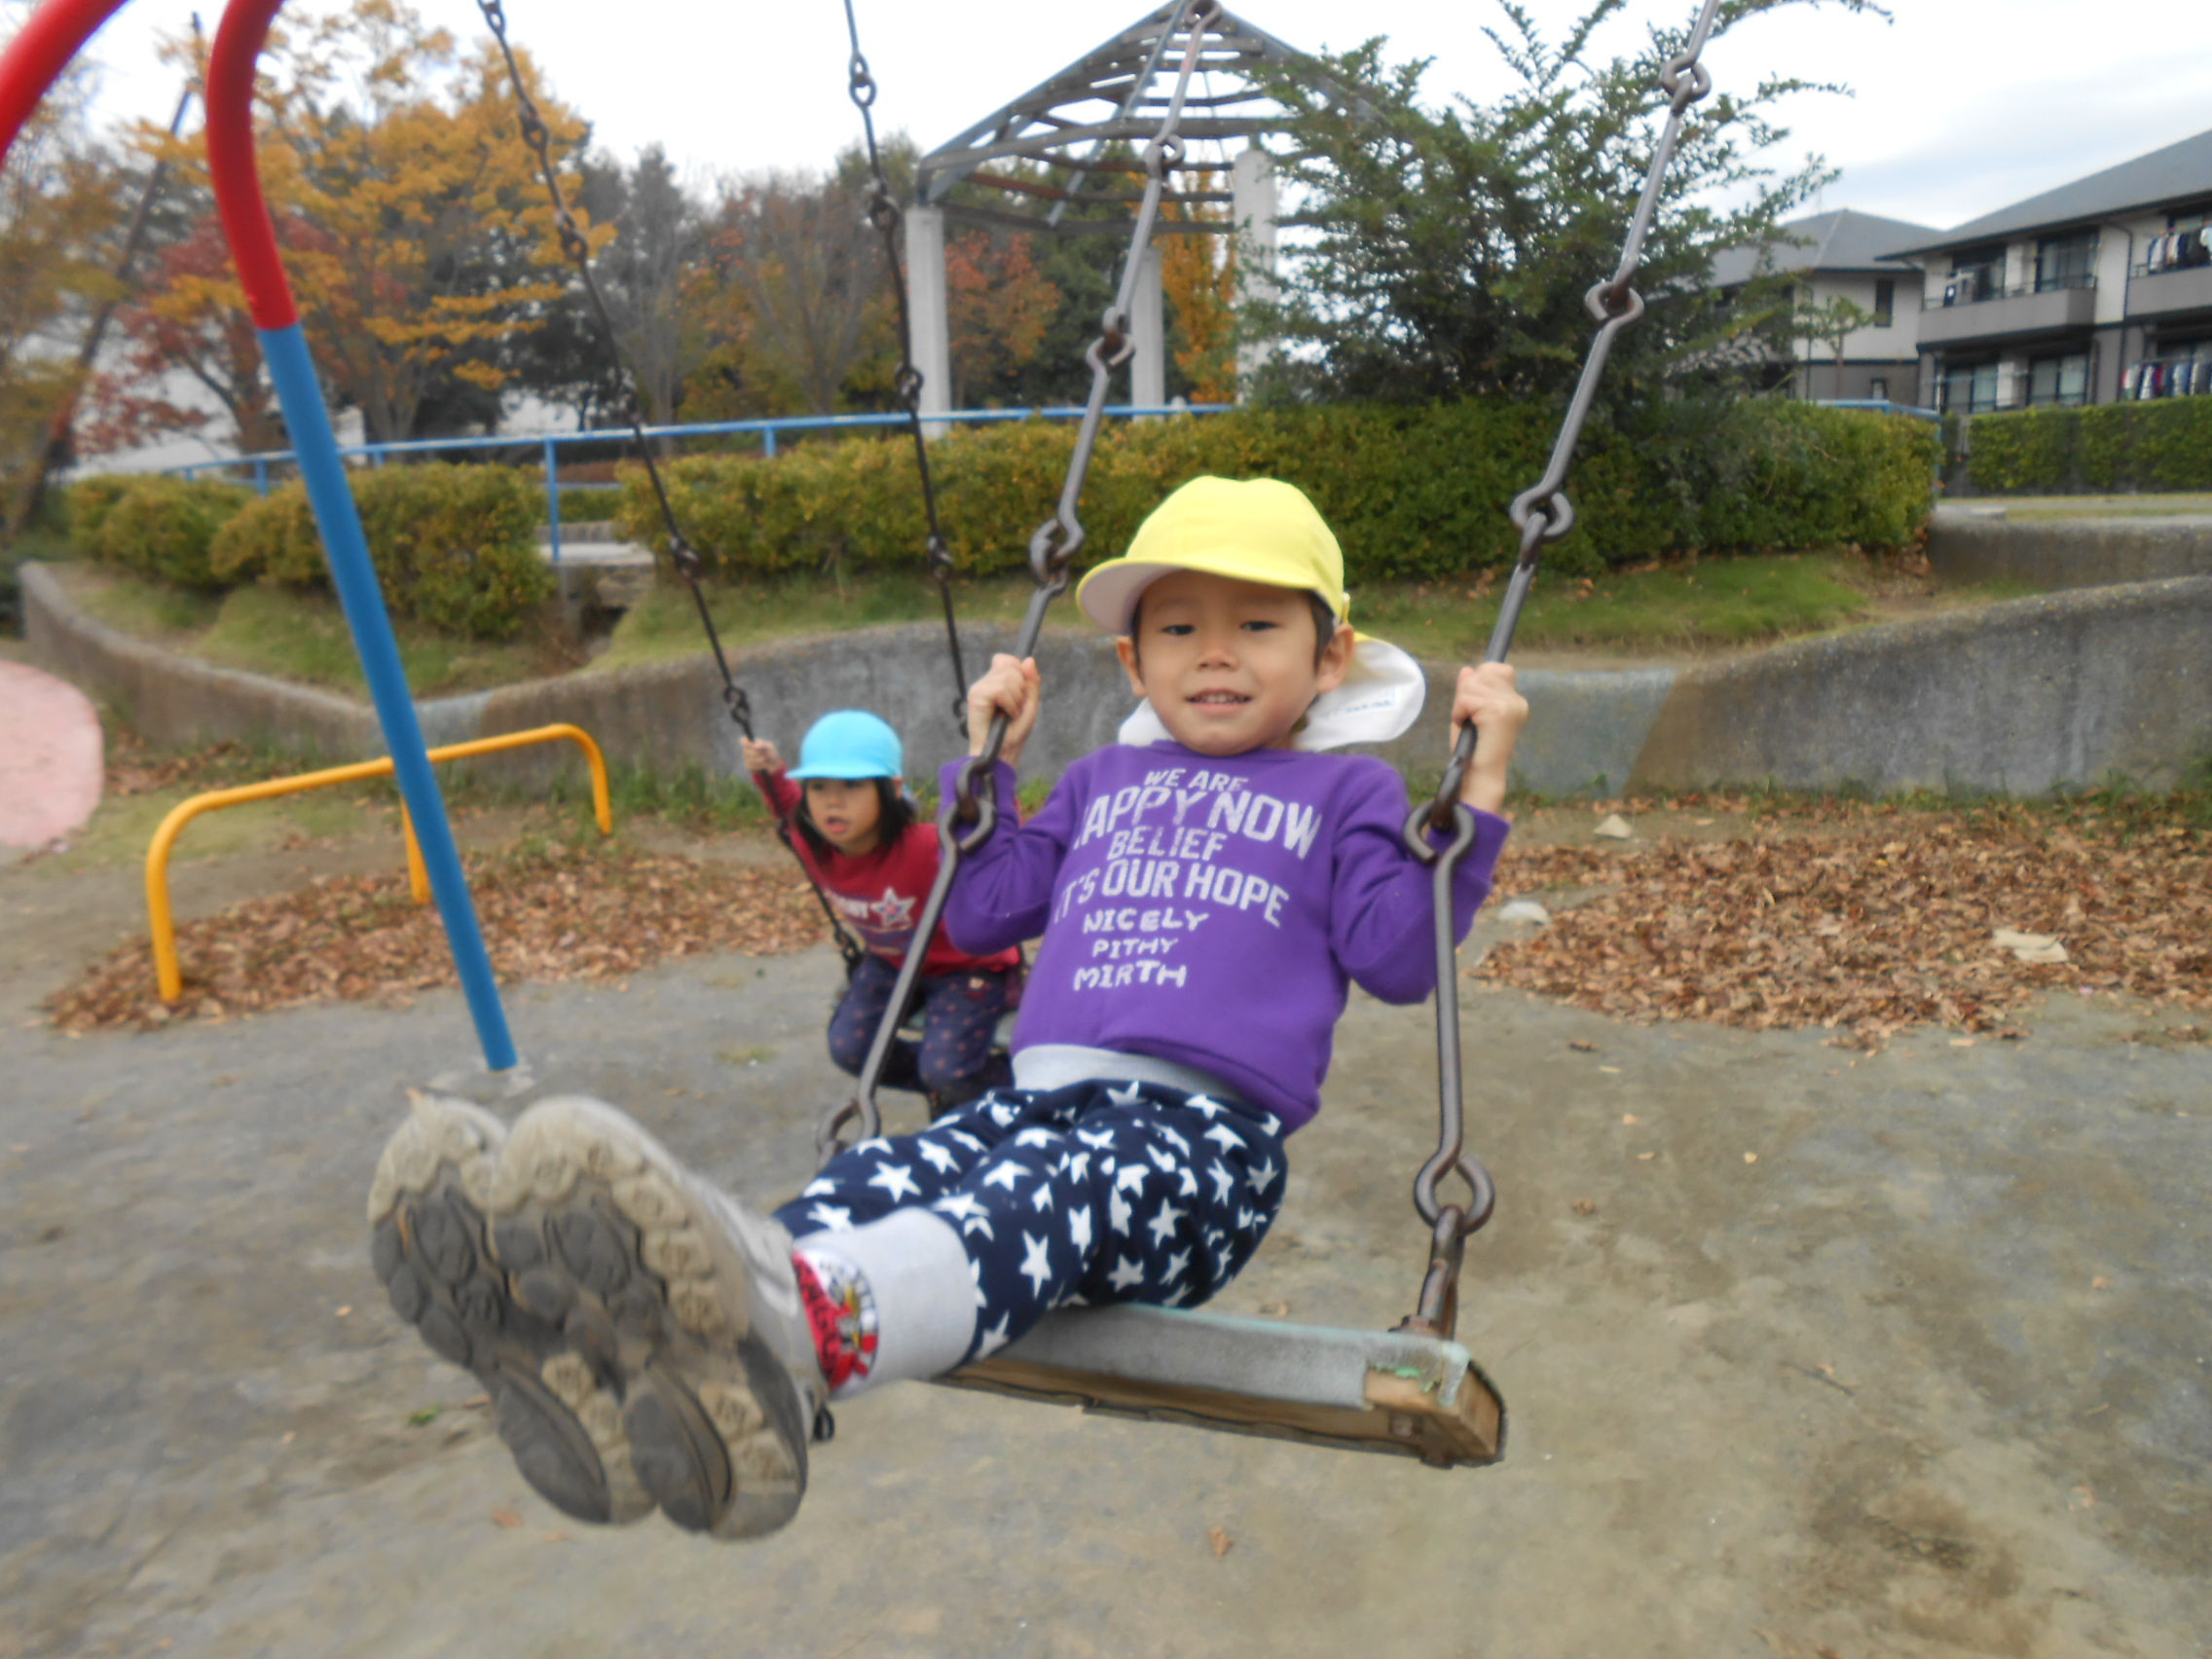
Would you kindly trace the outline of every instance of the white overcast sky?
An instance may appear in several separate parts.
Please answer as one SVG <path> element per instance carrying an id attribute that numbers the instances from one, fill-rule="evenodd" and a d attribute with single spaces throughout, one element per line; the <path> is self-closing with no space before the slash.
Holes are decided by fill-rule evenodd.
<path id="1" fill-rule="evenodd" d="M 1945 227 L 2212 127 L 2212 10 L 2194 0 L 1892 0 L 1896 20 L 1797 8 L 1751 21 L 1710 50 L 1706 61 L 1721 88 L 1748 88 L 1768 74 L 1847 82 L 1856 97 L 1801 96 L 1788 109 L 1787 160 L 1817 152 L 1843 171 L 1819 203 Z M 533 52 L 556 92 L 595 124 L 598 145 L 627 158 L 654 140 L 691 176 L 822 166 L 859 131 L 844 87 L 845 26 L 839 0 L 724 5 L 688 0 L 507 0 L 511 33 Z M 931 148 L 1144 16 L 1145 4 L 1008 4 L 1006 0 L 857 0 L 865 47 L 882 88 L 877 120 Z M 1301 49 L 1333 51 L 1383 32 L 1389 58 L 1434 57 L 1426 84 L 1431 97 L 1494 92 L 1503 75 L 1479 26 L 1495 16 L 1482 0 L 1370 6 L 1308 0 L 1250 0 L 1236 14 Z M 177 89 L 151 51 L 156 33 L 183 28 L 194 0 L 135 0 L 92 43 L 104 66 L 102 110 L 166 118 Z M 470 40 L 484 32 L 474 8 L 458 0 L 416 0 L 424 15 Z M 1631 0 L 1631 18 L 1689 20 L 1694 0 Z M 1581 0 L 1527 0 L 1538 19 L 1561 27 L 1581 10 Z"/>

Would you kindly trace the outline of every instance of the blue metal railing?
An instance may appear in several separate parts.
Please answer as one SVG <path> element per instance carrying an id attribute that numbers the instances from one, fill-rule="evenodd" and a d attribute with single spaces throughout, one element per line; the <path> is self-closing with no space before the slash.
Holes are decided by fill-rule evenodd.
<path id="1" fill-rule="evenodd" d="M 559 472 L 561 449 L 585 445 L 627 445 L 635 441 L 630 427 L 621 427 L 501 436 L 434 438 L 343 447 L 336 452 L 344 459 L 381 466 L 387 458 L 463 451 L 539 451 L 547 498 L 551 561 L 560 563 L 562 540 Z M 789 417 L 646 427 L 645 437 L 656 440 L 758 435 L 767 458 L 779 454 L 779 434 L 905 425 L 908 418 L 902 412 Z M 211 472 L 220 475 L 247 468 L 257 493 L 268 494 L 273 468 L 298 464 L 293 450 L 280 450 L 172 466 L 166 471 L 189 478 Z M 1085 412 L 1080 404 L 1022 408 L 955 411 L 926 418 L 930 424 L 974 424 L 1031 419 L 1079 420 Z M 1122 418 L 1148 418 L 1223 412 L 1235 406 L 1224 404 L 1107 407 L 1107 415 Z"/>
<path id="2" fill-rule="evenodd" d="M 1918 406 L 1899 404 L 1886 399 L 1821 399 L 1816 401 L 1823 407 L 1872 411 L 1906 416 L 1939 423 L 1942 415 L 1936 410 Z"/>

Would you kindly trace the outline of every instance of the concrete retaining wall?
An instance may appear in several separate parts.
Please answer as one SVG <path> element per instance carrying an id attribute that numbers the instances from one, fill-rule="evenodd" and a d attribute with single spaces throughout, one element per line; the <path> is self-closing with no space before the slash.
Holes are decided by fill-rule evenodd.
<path id="1" fill-rule="evenodd" d="M 1937 577 L 1949 583 L 2016 579 L 2047 590 L 2120 584 L 2190 575 L 2212 575 L 2212 516 L 2010 521 L 2002 506 L 1939 506 L 1932 522 L 1926 554 Z"/>
<path id="2" fill-rule="evenodd" d="M 1632 788 L 1774 784 L 1813 789 L 1856 783 L 1877 792 L 1942 787 L 2022 793 L 2105 783 L 2117 772 L 2160 788 L 2212 753 L 2212 575 L 2007 601 L 1979 611 L 1797 642 L 1724 663 L 1611 672 L 1523 671 L 1533 718 L 1519 754 L 1521 786 L 1550 794 L 1616 793 Z M 345 698 L 180 659 L 96 623 L 72 604 L 52 572 L 30 565 L 23 573 L 27 631 L 35 657 L 125 713 L 157 742 L 249 736 L 344 759 L 383 753 L 371 711 Z M 613 761 L 669 770 L 693 762 L 724 775 L 740 769 L 738 743 L 711 658 L 574 675 L 419 705 L 432 744 L 567 720 L 592 732 Z M 858 706 L 879 711 L 903 732 L 914 773 L 961 752 L 940 628 L 916 623 L 744 648 L 736 662 L 759 730 L 792 752 L 809 722 L 829 709 Z M 1039 653 L 1050 704 L 1023 769 L 1045 777 L 1111 738 L 1132 701 L 1109 643 L 1072 629 L 1050 632 Z M 1441 765 L 1452 668 L 1431 670 L 1430 713 L 1410 736 L 1381 752 L 1420 779 Z M 1012 643 L 1012 629 L 973 626 L 962 637 L 971 675 Z M 523 779 L 571 762 L 547 749 L 478 763 Z"/>

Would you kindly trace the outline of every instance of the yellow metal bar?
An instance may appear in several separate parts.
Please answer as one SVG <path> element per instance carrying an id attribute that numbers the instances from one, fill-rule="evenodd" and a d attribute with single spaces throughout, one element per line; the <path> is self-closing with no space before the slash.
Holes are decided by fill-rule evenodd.
<path id="1" fill-rule="evenodd" d="M 150 843 L 146 867 L 147 903 L 160 997 L 166 1002 L 176 1002 L 182 990 L 167 879 L 167 866 L 173 845 L 186 825 L 203 813 L 297 793 L 390 775 L 394 767 L 388 757 L 201 793 L 181 802 L 163 819 Z M 558 723 L 432 749 L 427 758 L 438 762 L 511 750 L 539 743 L 569 741 L 581 748 L 591 774 L 595 819 L 604 835 L 612 833 L 610 795 L 603 751 L 587 733 L 573 724 Z M 404 803 L 401 809 L 412 891 L 419 903 L 427 901 L 429 884 Z"/>
<path id="2" fill-rule="evenodd" d="M 413 827 L 411 814 L 403 799 L 400 808 L 404 845 L 411 895 L 417 905 L 428 903 L 432 896 L 425 862 Z"/>

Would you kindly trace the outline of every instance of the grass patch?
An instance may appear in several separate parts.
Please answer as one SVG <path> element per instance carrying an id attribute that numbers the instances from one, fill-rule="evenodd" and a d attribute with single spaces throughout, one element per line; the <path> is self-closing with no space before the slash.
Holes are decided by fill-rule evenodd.
<path id="1" fill-rule="evenodd" d="M 201 595 L 125 573 L 75 569 L 66 575 L 71 594 L 95 617 L 111 626 L 213 664 L 345 692 L 365 694 L 366 684 L 343 612 L 333 597 L 252 584 L 218 597 Z M 573 666 L 550 635 L 498 643 L 457 639 L 408 619 L 394 619 L 399 654 L 412 691 L 421 698 L 520 682 Z"/>
<path id="2" fill-rule="evenodd" d="M 942 607 L 934 584 L 924 574 L 868 574 L 833 580 L 812 576 L 718 584 L 707 589 L 710 612 L 726 643 L 737 645 L 883 624 L 940 619 Z M 687 656 L 707 648 L 690 590 L 678 583 L 657 584 L 618 624 L 606 650 L 591 665 L 596 672 Z M 954 606 L 962 622 L 1018 622 L 1034 589 L 1026 575 L 957 581 Z M 1059 620 L 1074 619 L 1074 608 L 1062 603 Z"/>
<path id="3" fill-rule="evenodd" d="M 2196 492 L 2143 495 L 2054 497 L 1972 497 L 1960 498 L 1952 504 L 1968 508 L 1985 507 L 2001 509 L 2009 522 L 2035 522 L 2058 519 L 2116 518 L 2212 514 L 2212 494 Z"/>
<path id="4" fill-rule="evenodd" d="M 1840 626 L 1869 614 L 1862 561 L 1840 554 L 1759 555 L 1652 567 L 1579 580 L 1539 574 L 1516 641 L 1533 648 L 1593 648 L 1637 653 L 1729 646 Z M 739 644 L 888 623 L 933 620 L 940 613 L 935 588 L 918 574 L 852 576 L 832 584 L 820 578 L 756 579 L 709 591 L 710 609 L 726 640 Z M 1472 660 L 1480 655 L 1497 612 L 1499 587 L 1494 571 L 1470 582 L 1376 583 L 1354 589 L 1357 625 L 1426 658 Z M 593 668 L 611 669 L 694 654 L 705 645 L 688 590 L 661 585 L 624 617 Z M 1017 622 L 1033 590 L 1024 576 L 959 583 L 955 603 L 963 621 Z M 1073 605 L 1061 603 L 1055 619 L 1082 626 Z"/>

